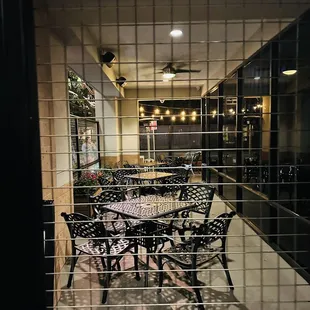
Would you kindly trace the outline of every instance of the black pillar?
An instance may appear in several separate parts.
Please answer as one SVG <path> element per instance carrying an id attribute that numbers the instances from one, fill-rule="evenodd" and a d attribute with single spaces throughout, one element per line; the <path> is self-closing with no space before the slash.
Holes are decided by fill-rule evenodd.
<path id="1" fill-rule="evenodd" d="M 236 128 L 237 132 L 236 147 L 236 183 L 241 184 L 242 182 L 243 169 L 242 154 L 242 139 L 243 139 L 242 135 L 243 115 L 242 111 L 243 99 L 244 99 L 243 94 L 244 84 L 243 73 L 243 69 L 242 67 L 237 70 L 237 124 Z M 236 202 L 237 212 L 243 213 L 243 193 L 241 185 L 237 185 L 236 188 L 236 194 L 237 204 Z"/>
<path id="2" fill-rule="evenodd" d="M 279 67 L 279 63 L 278 42 L 273 42 L 271 45 L 271 78 L 270 82 L 271 98 L 271 105 L 270 128 L 270 142 L 269 163 L 270 167 L 269 176 L 269 183 L 271 183 L 269 186 L 269 198 L 273 200 L 273 199 L 277 199 L 278 193 L 278 157 L 278 94 L 278 83 Z"/>
<path id="3" fill-rule="evenodd" d="M 7 256 L 5 265 L 3 269 L 2 278 L 6 280 L 3 293 L 6 299 L 11 300 L 13 309 L 45 309 L 45 290 L 43 228 L 43 210 L 41 174 L 41 162 L 36 69 L 34 22 L 32 1 L 14 1 L 0 0 L 1 21 L 0 26 L 1 64 L 2 80 L 1 84 L 2 94 L 2 127 L 5 133 L 5 138 L 2 142 L 3 159 L 1 171 L 2 175 L 1 191 L 2 195 L 2 218 L 5 229 L 3 237 L 3 253 Z"/>
<path id="4" fill-rule="evenodd" d="M 270 58 L 271 68 L 270 72 L 271 76 L 270 82 L 271 102 L 270 130 L 270 139 L 269 162 L 269 189 L 268 194 L 270 200 L 278 200 L 278 170 L 279 172 L 278 163 L 279 165 L 278 156 L 278 115 L 279 91 L 278 87 L 279 65 L 279 42 L 272 42 L 271 47 L 271 51 Z M 274 208 L 270 208 L 270 215 L 271 219 L 270 232 L 271 234 L 270 239 L 275 242 L 277 238 L 272 236 L 278 233 L 278 211 Z"/>
<path id="5" fill-rule="evenodd" d="M 218 163 L 219 169 L 218 167 L 218 172 L 223 172 L 223 168 L 221 168 L 223 165 L 223 117 L 224 97 L 224 87 L 223 82 L 219 84 L 218 89 L 218 110 L 217 121 L 218 141 Z M 223 181 L 223 177 L 220 175 L 218 175 L 218 191 L 219 195 L 223 195 L 223 184 L 222 186 Z"/>
<path id="6" fill-rule="evenodd" d="M 201 100 L 201 133 L 202 131 L 201 138 L 202 158 L 202 181 L 206 182 L 207 176 L 206 178 L 207 173 L 206 169 L 207 159 L 207 150 L 206 152 L 207 144 L 207 133 L 206 135 L 207 129 L 207 124 L 206 105 L 206 100 L 207 99 L 203 98 Z"/>
<path id="7" fill-rule="evenodd" d="M 207 154 L 207 165 L 210 166 L 211 162 L 211 109 L 210 105 L 211 105 L 210 95 L 208 93 L 206 100 L 206 112 L 207 116 L 206 119 L 207 125 L 206 123 L 207 135 L 207 147 L 208 151 Z M 207 182 L 210 183 L 211 183 L 211 170 L 209 169 L 207 169 Z"/>

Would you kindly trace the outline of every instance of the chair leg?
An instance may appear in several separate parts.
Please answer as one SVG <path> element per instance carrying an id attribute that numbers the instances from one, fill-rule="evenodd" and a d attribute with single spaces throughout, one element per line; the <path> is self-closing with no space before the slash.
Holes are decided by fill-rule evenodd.
<path id="1" fill-rule="evenodd" d="M 185 230 L 183 229 L 178 229 L 178 233 L 182 242 L 185 242 L 186 241 L 185 234 Z"/>
<path id="2" fill-rule="evenodd" d="M 103 292 L 102 300 L 102 304 L 105 304 L 107 300 L 109 284 L 110 284 L 111 276 L 111 262 L 110 258 L 107 258 L 107 267 L 106 272 L 107 272 L 105 276 L 104 283 L 103 285 L 105 290 Z"/>
<path id="3" fill-rule="evenodd" d="M 106 264 L 104 259 L 102 256 L 101 260 L 103 268 L 104 269 L 106 269 Z"/>
<path id="4" fill-rule="evenodd" d="M 159 281 L 157 293 L 159 294 L 161 291 L 163 284 L 163 269 L 162 256 L 160 255 L 158 255 L 158 279 Z"/>
<path id="5" fill-rule="evenodd" d="M 148 287 L 148 273 L 150 262 L 150 253 L 151 253 L 150 249 L 147 248 L 146 251 L 146 263 L 145 278 L 144 286 L 147 287 Z"/>
<path id="6" fill-rule="evenodd" d="M 119 261 L 116 262 L 117 270 L 120 271 L 121 271 L 121 266 Z"/>
<path id="7" fill-rule="evenodd" d="M 71 263 L 70 272 L 67 285 L 67 288 L 70 288 L 72 283 L 73 275 L 75 266 L 79 257 L 79 256 L 76 256 L 76 251 L 73 247 L 73 251 L 71 259 Z M 80 253 L 78 254 L 80 255 Z"/>
<path id="8" fill-rule="evenodd" d="M 235 289 L 234 288 L 232 280 L 230 274 L 228 267 L 226 254 L 224 253 L 222 253 L 222 260 L 219 261 L 222 263 L 227 279 L 229 285 L 231 290 Z"/>
<path id="9" fill-rule="evenodd" d="M 135 274 L 135 278 L 138 282 L 141 278 L 139 272 L 139 266 L 138 249 L 138 245 L 136 241 L 135 240 L 134 249 L 134 265 L 136 276 Z"/>
<path id="10" fill-rule="evenodd" d="M 194 285 L 193 289 L 196 295 L 197 300 L 199 304 L 198 307 L 199 310 L 205 310 L 205 308 L 203 304 L 203 300 L 201 296 L 200 290 L 201 289 L 196 286 L 198 286 L 197 271 L 192 271 L 191 274 L 191 283 L 193 287 Z"/>

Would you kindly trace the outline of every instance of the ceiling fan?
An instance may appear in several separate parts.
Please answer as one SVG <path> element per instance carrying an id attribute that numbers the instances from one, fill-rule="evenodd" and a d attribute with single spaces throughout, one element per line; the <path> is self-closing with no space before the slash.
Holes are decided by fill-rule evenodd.
<path id="1" fill-rule="evenodd" d="M 184 64 L 177 66 L 173 66 L 173 63 L 169 62 L 170 63 L 167 63 L 165 67 L 159 72 L 157 73 L 161 73 L 163 74 L 163 78 L 168 79 L 174 78 L 177 75 L 175 74 L 184 73 L 198 73 L 202 71 L 200 70 L 182 69 L 182 67 L 186 64 Z"/>

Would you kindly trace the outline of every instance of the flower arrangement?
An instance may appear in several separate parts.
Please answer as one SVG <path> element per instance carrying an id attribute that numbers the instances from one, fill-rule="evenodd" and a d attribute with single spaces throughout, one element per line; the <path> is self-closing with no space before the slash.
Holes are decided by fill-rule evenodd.
<path id="1" fill-rule="evenodd" d="M 100 177 L 97 173 L 91 172 L 83 172 L 80 178 L 79 178 L 74 181 L 74 194 L 83 195 L 93 195 L 98 189 L 100 185 L 98 181 L 98 177 Z"/>

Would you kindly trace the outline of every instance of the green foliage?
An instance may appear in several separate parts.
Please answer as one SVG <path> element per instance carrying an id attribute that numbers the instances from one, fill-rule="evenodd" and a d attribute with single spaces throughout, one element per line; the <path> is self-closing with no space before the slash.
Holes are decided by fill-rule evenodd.
<path id="1" fill-rule="evenodd" d="M 73 72 L 69 70 L 68 73 L 68 82 L 69 94 L 70 110 L 70 114 L 83 117 L 88 117 L 95 116 L 95 107 L 94 98 L 94 92 L 92 88 L 83 81 Z"/>

